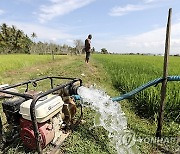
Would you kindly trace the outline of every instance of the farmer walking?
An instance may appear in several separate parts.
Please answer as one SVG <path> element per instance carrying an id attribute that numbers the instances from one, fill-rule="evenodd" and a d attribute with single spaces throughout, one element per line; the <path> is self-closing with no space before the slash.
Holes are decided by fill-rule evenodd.
<path id="1" fill-rule="evenodd" d="M 85 41 L 85 54 L 86 52 L 85 62 L 88 63 L 89 61 L 91 49 L 91 42 L 92 36 L 93 35 L 89 34 L 87 39 Z"/>

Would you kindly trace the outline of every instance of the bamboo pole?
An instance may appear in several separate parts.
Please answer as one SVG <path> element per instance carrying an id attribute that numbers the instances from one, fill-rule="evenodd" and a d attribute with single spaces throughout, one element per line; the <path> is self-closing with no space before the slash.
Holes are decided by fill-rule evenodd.
<path id="1" fill-rule="evenodd" d="M 170 38 L 171 24 L 171 20 L 172 8 L 169 9 L 169 10 L 167 26 L 166 31 L 166 38 L 165 47 L 164 60 L 163 75 L 163 79 L 164 79 L 162 83 L 161 90 L 161 98 L 159 114 L 158 120 L 158 124 L 156 133 L 156 137 L 160 137 L 161 139 L 161 133 L 163 122 L 164 114 L 164 110 L 166 94 L 167 81 L 168 71 L 168 61 L 169 57 L 170 43 Z"/>
<path id="2" fill-rule="evenodd" d="M 2 126 L 1 115 L 0 116 L 0 143 L 2 139 Z"/>
<path id="3" fill-rule="evenodd" d="M 55 57 L 54 59 L 54 50 L 52 48 L 52 59 L 54 62 Z"/>

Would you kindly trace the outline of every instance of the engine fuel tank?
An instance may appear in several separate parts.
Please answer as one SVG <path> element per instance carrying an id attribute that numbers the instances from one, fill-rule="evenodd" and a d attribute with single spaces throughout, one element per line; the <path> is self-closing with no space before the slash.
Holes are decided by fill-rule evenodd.
<path id="1" fill-rule="evenodd" d="M 61 97 L 59 96 L 50 94 L 43 98 L 37 101 L 35 108 L 35 112 L 36 118 L 38 123 L 42 123 L 48 120 L 58 113 L 59 112 L 61 112 L 62 108 L 64 103 Z M 32 101 L 32 99 L 31 99 L 24 102 L 20 105 L 20 112 L 19 112 L 22 116 L 23 118 L 27 120 L 31 120 L 30 109 L 30 105 Z"/>

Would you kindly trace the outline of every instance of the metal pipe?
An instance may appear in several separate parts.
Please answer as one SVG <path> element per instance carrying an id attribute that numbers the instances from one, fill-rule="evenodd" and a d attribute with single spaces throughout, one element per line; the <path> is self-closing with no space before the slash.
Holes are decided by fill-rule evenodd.
<path id="1" fill-rule="evenodd" d="M 36 80 L 31 80 L 23 82 L 13 85 L 2 88 L 2 90 L 6 90 L 12 88 L 13 88 L 27 84 L 39 81 L 49 78 L 47 77 L 42 77 L 44 78 L 34 79 Z"/>
<path id="2" fill-rule="evenodd" d="M 0 89 L 1 94 L 2 93 L 4 93 L 8 94 L 22 97 L 28 99 L 32 99 L 33 97 L 31 95 L 27 94 L 23 94 L 15 92 L 8 91 L 6 90 L 2 90 Z"/>

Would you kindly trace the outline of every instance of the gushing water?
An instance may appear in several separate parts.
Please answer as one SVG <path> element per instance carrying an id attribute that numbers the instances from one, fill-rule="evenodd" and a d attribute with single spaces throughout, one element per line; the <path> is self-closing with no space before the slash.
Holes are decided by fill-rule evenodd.
<path id="1" fill-rule="evenodd" d="M 127 130 L 127 120 L 124 113 L 121 108 L 120 104 L 116 102 L 113 102 L 108 95 L 104 92 L 100 90 L 96 89 L 92 87 L 89 88 L 85 87 L 81 86 L 83 87 L 78 88 L 78 93 L 81 97 L 83 101 L 83 105 L 88 106 L 95 110 L 97 113 L 95 119 L 95 126 L 101 126 L 105 128 L 109 133 L 108 137 L 109 137 L 111 142 L 115 147 L 117 151 L 118 154 L 120 154 L 133 153 L 132 148 L 128 146 L 123 144 L 123 139 L 122 139 L 124 135 Z"/>

